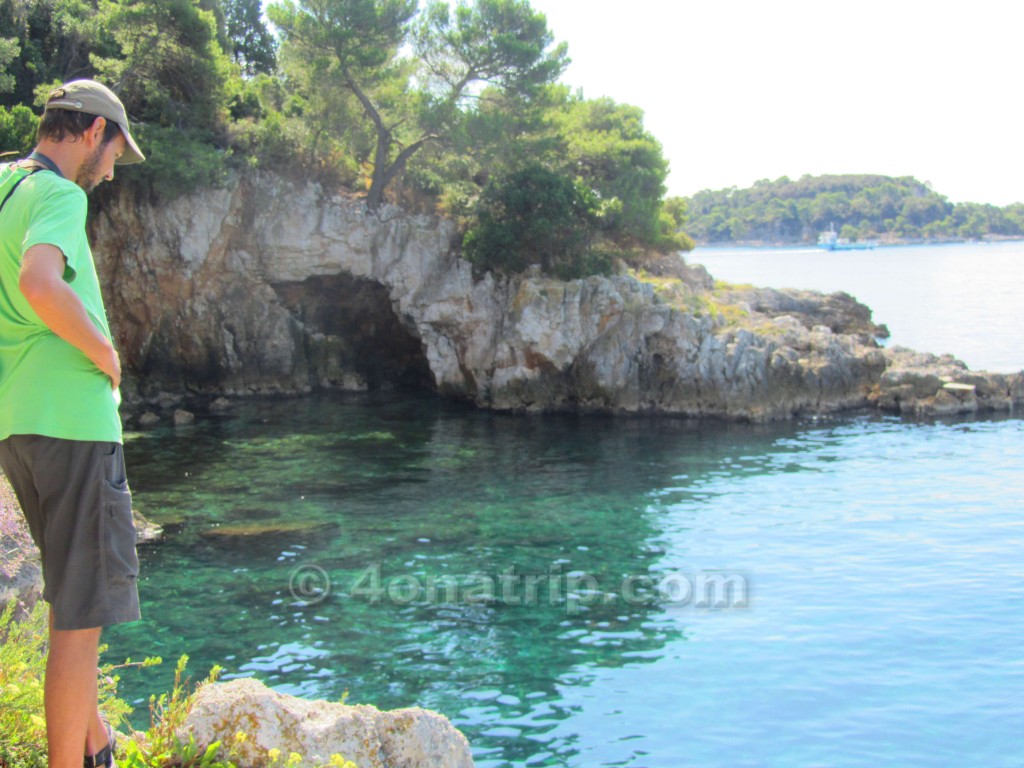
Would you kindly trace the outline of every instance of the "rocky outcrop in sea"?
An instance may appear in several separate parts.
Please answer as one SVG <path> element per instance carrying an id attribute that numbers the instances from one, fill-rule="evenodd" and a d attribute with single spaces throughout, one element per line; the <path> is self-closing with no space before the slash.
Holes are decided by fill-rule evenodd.
<path id="1" fill-rule="evenodd" d="M 991 377 L 946 364 L 933 379 L 906 371 L 901 358 L 879 347 L 870 311 L 848 296 L 721 285 L 699 267 L 682 267 L 665 277 L 640 273 L 562 281 L 532 273 L 508 276 L 479 271 L 456 254 L 453 225 L 437 217 L 408 215 L 392 207 L 369 215 L 359 200 L 325 192 L 319 185 L 262 174 L 239 178 L 228 186 L 157 204 L 122 194 L 109 202 L 92 224 L 95 248 L 123 361 L 136 382 L 125 393 L 138 403 L 164 390 L 212 395 L 297 394 L 320 388 L 422 387 L 487 408 L 512 411 L 572 410 L 617 413 L 641 412 L 760 421 L 874 405 L 899 412 L 926 413 L 1013 407 L 1021 402 L 1021 376 Z M 948 384 L 974 386 L 975 398 Z"/>

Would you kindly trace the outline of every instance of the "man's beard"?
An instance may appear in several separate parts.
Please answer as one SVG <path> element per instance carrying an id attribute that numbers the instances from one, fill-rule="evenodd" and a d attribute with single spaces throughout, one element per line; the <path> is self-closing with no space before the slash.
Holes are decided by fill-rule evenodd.
<path id="1" fill-rule="evenodd" d="M 78 171 L 75 181 L 87 194 L 94 190 L 102 180 L 102 175 L 98 173 L 105 145 L 100 145 L 84 160 Z"/>

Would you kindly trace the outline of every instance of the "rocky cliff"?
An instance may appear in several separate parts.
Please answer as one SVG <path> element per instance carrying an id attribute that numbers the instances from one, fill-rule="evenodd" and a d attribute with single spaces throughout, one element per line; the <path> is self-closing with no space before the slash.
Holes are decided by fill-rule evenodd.
<path id="1" fill-rule="evenodd" d="M 674 276 L 621 275 L 564 282 L 534 274 L 503 276 L 475 271 L 452 247 L 453 228 L 442 219 L 406 215 L 393 208 L 369 215 L 358 200 L 327 194 L 318 185 L 259 174 L 167 203 L 139 201 L 124 193 L 109 200 L 93 222 L 93 241 L 124 363 L 138 383 L 140 397 L 170 389 L 213 394 L 300 393 L 319 387 L 354 389 L 401 386 L 424 387 L 489 408 L 520 411 L 571 409 L 613 412 L 651 412 L 761 420 L 875 404 L 906 412 L 937 394 L 906 386 L 908 373 L 886 389 L 885 375 L 894 358 L 877 347 L 869 310 L 848 296 L 717 286 L 701 268 L 682 269 Z M 1023 386 L 1018 376 L 985 382 L 996 397 L 974 397 L 973 408 L 1020 403 Z"/>

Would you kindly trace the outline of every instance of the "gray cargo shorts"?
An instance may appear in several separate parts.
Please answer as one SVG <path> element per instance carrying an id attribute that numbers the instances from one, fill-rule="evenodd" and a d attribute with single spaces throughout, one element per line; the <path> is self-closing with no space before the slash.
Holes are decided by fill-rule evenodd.
<path id="1" fill-rule="evenodd" d="M 35 435 L 13 435 L 0 441 L 0 465 L 15 491 L 42 560 L 44 584 L 43 597 L 53 609 L 55 630 L 97 628 L 140 619 L 137 581 L 139 570 L 130 491 L 127 482 L 122 445 L 111 442 L 74 441 Z"/>

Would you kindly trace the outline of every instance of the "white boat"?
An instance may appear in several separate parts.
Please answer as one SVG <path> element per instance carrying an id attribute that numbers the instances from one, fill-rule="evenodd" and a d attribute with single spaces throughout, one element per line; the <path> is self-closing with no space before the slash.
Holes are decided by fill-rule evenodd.
<path id="1" fill-rule="evenodd" d="M 818 240 L 818 246 L 830 251 L 841 250 L 862 250 L 873 249 L 877 247 L 877 242 L 868 240 L 860 241 L 852 241 L 847 238 L 840 238 L 832 226 L 828 231 L 820 233 Z"/>

